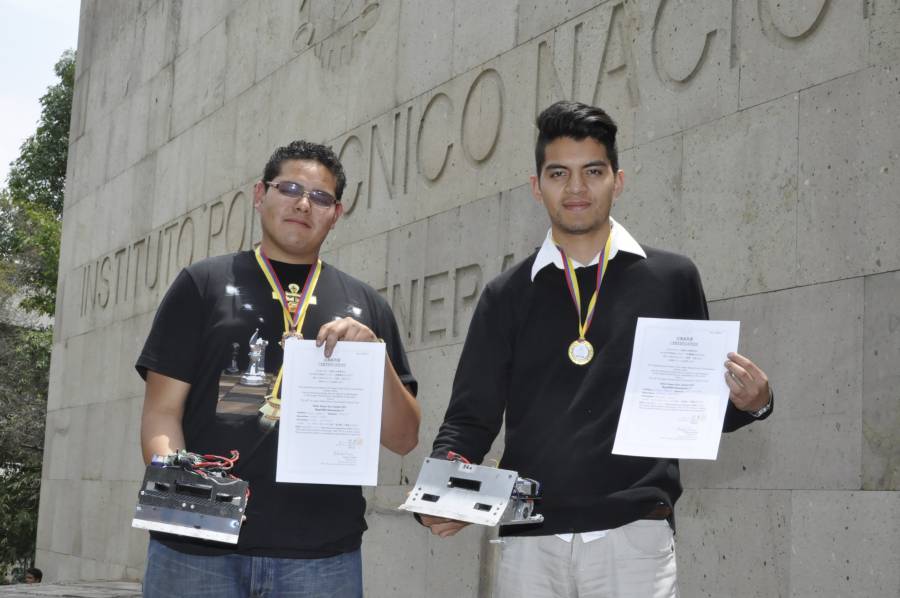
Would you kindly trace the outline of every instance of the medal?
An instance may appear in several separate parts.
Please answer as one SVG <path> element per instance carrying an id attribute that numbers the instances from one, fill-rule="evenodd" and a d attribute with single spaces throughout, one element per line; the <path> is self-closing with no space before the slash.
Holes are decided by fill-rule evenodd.
<path id="1" fill-rule="evenodd" d="M 260 246 L 255 249 L 256 260 L 270 285 L 273 291 L 273 297 L 278 299 L 282 308 L 285 329 L 280 344 L 284 349 L 285 342 L 290 338 L 303 338 L 301 331 L 303 323 L 323 266 L 320 259 L 312 266 L 302 289 L 297 294 L 297 285 L 289 285 L 290 293 L 285 292 L 271 263 Z M 280 417 L 280 405 L 279 392 L 283 374 L 283 364 L 279 369 L 271 394 L 267 395 L 265 401 L 259 410 L 260 416 L 260 424 L 265 430 L 273 427 Z"/>
<path id="2" fill-rule="evenodd" d="M 594 352 L 593 347 L 589 341 L 580 338 L 570 343 L 568 350 L 568 355 L 571 361 L 577 365 L 585 365 L 592 359 Z"/>
<path id="3" fill-rule="evenodd" d="M 588 364 L 594 356 L 594 349 L 592 345 L 585 337 L 594 315 L 600 287 L 607 268 L 612 238 L 612 230 L 610 230 L 605 246 L 601 253 L 598 261 L 596 285 L 588 306 L 586 318 L 582 322 L 580 291 L 574 265 L 563 249 L 557 244 L 557 248 L 561 254 L 567 286 L 575 306 L 578 320 L 578 338 L 571 343 L 568 348 L 568 357 L 575 365 L 582 366 Z"/>

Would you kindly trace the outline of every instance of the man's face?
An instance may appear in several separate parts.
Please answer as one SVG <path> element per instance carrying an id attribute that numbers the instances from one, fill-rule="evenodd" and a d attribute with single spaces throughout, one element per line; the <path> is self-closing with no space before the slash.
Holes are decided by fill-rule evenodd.
<path id="1" fill-rule="evenodd" d="M 311 263 L 318 254 L 320 247 L 342 213 L 342 205 L 338 203 L 329 207 L 323 207 L 311 201 L 308 197 L 294 198 L 285 195 L 278 189 L 261 181 L 254 187 L 254 207 L 259 212 L 262 229 L 263 248 L 271 259 L 292 263 Z M 280 172 L 270 183 L 288 181 L 301 184 L 307 191 L 320 190 L 335 196 L 336 180 L 330 170 L 316 160 L 288 160 L 282 163 Z"/>
<path id="2" fill-rule="evenodd" d="M 37 580 L 34 575 L 30 573 L 26 573 L 25 578 L 25 583 L 28 584 L 32 584 L 37 583 Z"/>
<path id="3" fill-rule="evenodd" d="M 614 172 L 607 155 L 606 148 L 591 137 L 580 141 L 567 137 L 561 137 L 550 142 L 545 148 L 545 161 L 539 176 L 531 176 L 532 191 L 535 197 L 547 210 L 554 235 L 558 240 L 570 235 L 588 235 L 602 231 L 607 227 L 611 206 L 621 192 L 624 180 L 622 171 Z"/>

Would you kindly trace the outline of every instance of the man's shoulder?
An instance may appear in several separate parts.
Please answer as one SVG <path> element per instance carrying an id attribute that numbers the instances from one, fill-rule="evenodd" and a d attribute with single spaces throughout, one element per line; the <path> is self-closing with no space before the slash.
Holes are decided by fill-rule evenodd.
<path id="1" fill-rule="evenodd" d="M 653 269 L 664 271 L 691 271 L 695 272 L 697 269 L 695 264 L 689 257 L 682 254 L 667 250 L 643 245 L 647 258 L 638 261 L 643 262 L 646 267 Z"/>
<path id="2" fill-rule="evenodd" d="M 237 279 L 242 278 L 251 266 L 255 266 L 251 253 L 247 251 L 238 252 L 208 257 L 190 264 L 183 269 L 182 274 L 190 279 L 200 291 L 214 287 L 232 283 Z"/>
<path id="3" fill-rule="evenodd" d="M 524 259 L 514 264 L 496 276 L 487 284 L 486 288 L 492 292 L 500 294 L 513 293 L 519 293 L 528 288 L 531 282 L 531 269 L 537 254 L 537 250 Z"/>
<path id="4" fill-rule="evenodd" d="M 323 261 L 323 267 L 322 274 L 332 277 L 343 288 L 356 293 L 361 293 L 371 298 L 376 301 L 386 303 L 386 300 L 369 284 L 331 264 Z"/>

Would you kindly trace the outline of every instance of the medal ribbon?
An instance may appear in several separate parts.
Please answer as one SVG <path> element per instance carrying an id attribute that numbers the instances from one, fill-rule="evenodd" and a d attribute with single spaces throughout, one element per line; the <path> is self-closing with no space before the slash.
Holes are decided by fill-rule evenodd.
<path id="1" fill-rule="evenodd" d="M 600 287 L 607 268 L 612 238 L 612 230 L 610 230 L 605 246 L 601 253 L 598 263 L 596 286 L 588 305 L 586 317 L 582 323 L 580 291 L 574 264 L 566 254 L 562 247 L 557 246 L 562 258 L 564 271 L 568 289 L 575 305 L 579 326 L 579 340 L 585 340 L 585 335 L 591 324 L 594 315 Z"/>
<path id="2" fill-rule="evenodd" d="M 276 294 L 282 307 L 286 332 L 291 333 L 298 332 L 302 327 L 308 305 L 322 269 L 322 261 L 317 259 L 315 266 L 311 267 L 301 292 L 296 313 L 291 314 L 285 292 L 271 263 L 259 245 L 255 251 L 255 256 L 259 265 L 271 287 Z"/>
<path id="3" fill-rule="evenodd" d="M 308 307 L 323 267 L 321 259 L 317 259 L 315 265 L 311 267 L 300 295 L 297 309 L 295 313 L 291 314 L 285 292 L 271 263 L 259 245 L 255 250 L 256 260 L 272 289 L 277 295 L 283 311 L 284 325 L 286 334 L 298 333 L 302 328 Z M 283 365 L 277 374 L 271 397 L 277 402 L 283 374 Z"/>

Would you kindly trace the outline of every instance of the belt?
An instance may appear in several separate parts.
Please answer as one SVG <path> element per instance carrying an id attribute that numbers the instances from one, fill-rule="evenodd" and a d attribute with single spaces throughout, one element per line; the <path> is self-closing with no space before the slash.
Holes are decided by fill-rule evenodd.
<path id="1" fill-rule="evenodd" d="M 651 511 L 643 516 L 642 519 L 649 520 L 663 520 L 669 518 L 672 514 L 672 509 L 670 506 L 661 503 L 656 505 Z"/>

